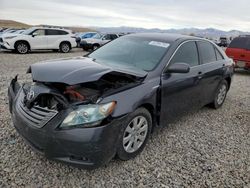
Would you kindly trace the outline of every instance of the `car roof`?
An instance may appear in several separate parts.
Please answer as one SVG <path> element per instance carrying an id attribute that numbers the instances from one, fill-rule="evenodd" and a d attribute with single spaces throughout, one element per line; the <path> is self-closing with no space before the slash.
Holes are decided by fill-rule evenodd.
<path id="1" fill-rule="evenodd" d="M 178 40 L 188 40 L 197 39 L 202 40 L 202 38 L 195 37 L 186 35 L 177 34 L 161 33 L 137 33 L 135 34 L 131 34 L 123 36 L 126 37 L 139 37 L 146 38 L 152 40 L 160 41 L 165 42 L 172 43 Z"/>
<path id="2" fill-rule="evenodd" d="M 72 31 L 70 30 L 56 27 L 31 27 L 34 29 L 52 29 L 57 30 L 68 31 Z"/>

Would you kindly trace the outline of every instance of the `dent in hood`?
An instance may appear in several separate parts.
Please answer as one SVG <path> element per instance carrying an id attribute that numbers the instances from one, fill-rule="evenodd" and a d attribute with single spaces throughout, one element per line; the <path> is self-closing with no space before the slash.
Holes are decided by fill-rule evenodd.
<path id="1" fill-rule="evenodd" d="M 121 73 L 134 76 L 140 78 L 147 76 L 147 72 L 140 70 L 134 70 L 129 67 L 128 68 L 124 67 L 120 68 L 116 67 L 113 67 L 97 63 L 90 58 L 82 57 L 78 57 L 76 58 L 60 59 L 38 63 L 31 65 L 27 72 L 32 73 L 32 77 L 34 81 L 43 82 L 66 83 L 65 84 L 71 85 L 88 82 L 96 81 L 106 74 L 114 72 L 117 73 Z"/>

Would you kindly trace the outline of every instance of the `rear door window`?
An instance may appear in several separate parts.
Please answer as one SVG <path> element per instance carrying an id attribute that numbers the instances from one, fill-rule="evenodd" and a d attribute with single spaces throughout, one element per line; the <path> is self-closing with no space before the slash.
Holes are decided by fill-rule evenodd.
<path id="1" fill-rule="evenodd" d="M 205 41 L 199 41 L 198 43 L 200 54 L 201 60 L 203 64 L 209 63 L 217 61 L 217 59 L 215 49 L 213 45 L 209 42 Z"/>
<path id="2" fill-rule="evenodd" d="M 58 30 L 49 29 L 47 30 L 46 31 L 46 35 L 67 35 L 68 33 L 66 31 Z"/>
<path id="3" fill-rule="evenodd" d="M 110 36 L 111 40 L 113 40 L 117 38 L 118 38 L 118 36 L 114 34 L 111 34 Z"/>
<path id="4" fill-rule="evenodd" d="M 108 34 L 104 36 L 103 39 L 106 40 L 111 40 L 111 38 L 110 34 Z"/>
<path id="5" fill-rule="evenodd" d="M 179 63 L 186 63 L 190 65 L 190 67 L 196 66 L 199 65 L 199 60 L 198 55 L 197 46 L 195 42 L 187 42 L 180 46 L 180 47 L 175 54 L 172 59 L 170 63 L 170 64 Z"/>
<path id="6" fill-rule="evenodd" d="M 236 48 L 243 49 L 247 49 L 247 42 L 248 44 L 247 39 L 246 37 L 238 37 L 234 39 L 233 40 L 229 45 L 229 48 Z"/>

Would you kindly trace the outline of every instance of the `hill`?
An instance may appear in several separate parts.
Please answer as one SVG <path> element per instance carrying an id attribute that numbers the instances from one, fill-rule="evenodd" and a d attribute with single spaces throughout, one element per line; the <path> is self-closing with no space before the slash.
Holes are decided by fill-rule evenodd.
<path id="1" fill-rule="evenodd" d="M 94 29 L 85 28 L 83 27 L 70 27 L 64 26 L 66 27 L 62 26 L 42 25 L 44 24 L 38 25 L 29 25 L 24 23 L 11 20 L 0 20 L 0 28 L 29 28 L 33 26 L 40 26 L 57 27 L 69 29 L 75 32 L 81 32 L 94 31 Z"/>
<path id="2" fill-rule="evenodd" d="M 11 20 L 0 20 L 0 28 L 27 28 L 31 27 L 30 25 L 23 23 Z"/>

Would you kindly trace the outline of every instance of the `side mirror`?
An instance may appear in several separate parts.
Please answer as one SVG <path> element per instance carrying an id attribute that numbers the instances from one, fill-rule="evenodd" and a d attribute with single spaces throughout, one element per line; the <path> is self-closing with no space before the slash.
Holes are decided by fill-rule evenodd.
<path id="1" fill-rule="evenodd" d="M 32 37 L 38 36 L 40 34 L 36 33 L 32 33 Z"/>
<path id="2" fill-rule="evenodd" d="M 171 73 L 188 73 L 190 70 L 190 66 L 186 63 L 175 63 L 171 65 L 167 68 L 166 72 Z"/>

